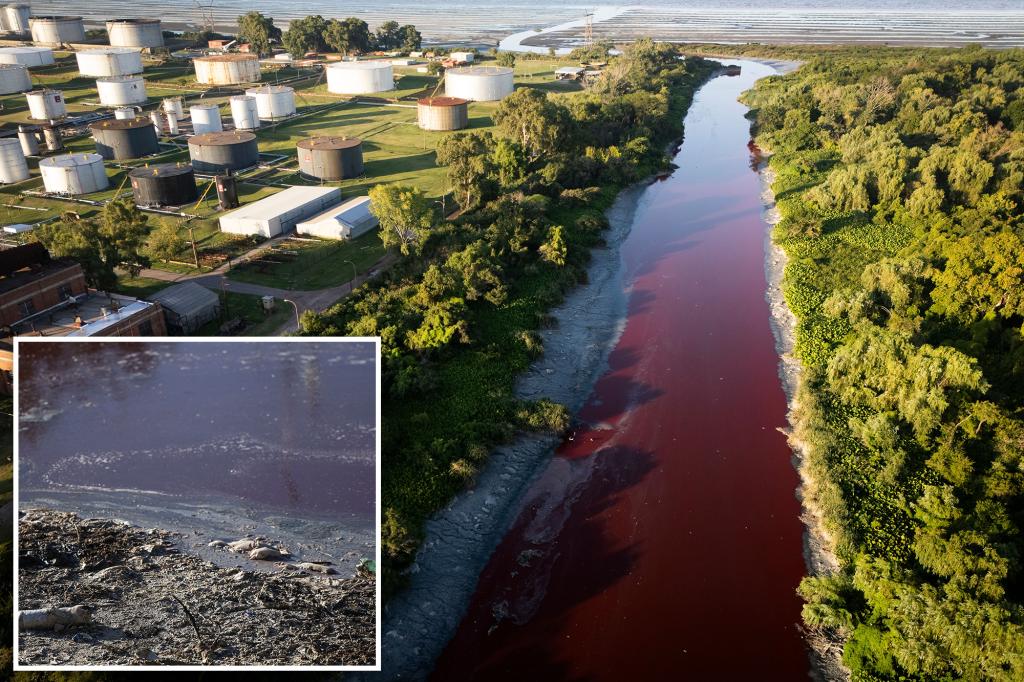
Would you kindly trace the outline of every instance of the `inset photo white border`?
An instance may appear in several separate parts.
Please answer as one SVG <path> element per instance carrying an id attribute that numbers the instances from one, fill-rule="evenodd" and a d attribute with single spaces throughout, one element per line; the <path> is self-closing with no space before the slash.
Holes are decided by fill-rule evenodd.
<path id="1" fill-rule="evenodd" d="M 13 423 L 14 432 L 13 455 L 13 544 L 14 562 L 13 585 L 13 670 L 18 671 L 293 671 L 381 672 L 382 631 L 381 522 L 382 517 L 381 496 L 382 477 L 381 446 L 382 415 L 381 406 L 381 337 L 190 337 L 186 336 L 108 337 L 29 337 L 15 336 L 14 341 Z M 19 655 L 19 474 L 19 366 L 21 345 L 36 343 L 229 343 L 250 344 L 267 342 L 304 344 L 343 343 L 374 343 L 376 357 L 375 404 L 375 519 L 376 611 L 375 666 L 330 665 L 320 666 L 286 665 L 55 665 L 21 665 Z"/>

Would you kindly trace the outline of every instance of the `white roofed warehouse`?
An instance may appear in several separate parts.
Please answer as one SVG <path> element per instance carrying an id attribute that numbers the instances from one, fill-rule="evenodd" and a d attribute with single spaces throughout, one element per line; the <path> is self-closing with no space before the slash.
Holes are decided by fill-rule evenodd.
<path id="1" fill-rule="evenodd" d="M 268 197 L 246 205 L 222 216 L 219 221 L 221 232 L 253 236 L 274 237 L 290 230 L 300 221 L 320 213 L 330 206 L 340 202 L 341 192 L 340 188 L 295 186 Z"/>
<path id="2" fill-rule="evenodd" d="M 173 334 L 191 335 L 204 325 L 220 316 L 221 307 L 220 300 L 216 293 L 194 282 L 184 282 L 166 288 L 149 297 L 150 301 L 159 303 L 164 312 L 168 331 Z"/>
<path id="3" fill-rule="evenodd" d="M 374 229 L 379 225 L 379 221 L 373 213 L 369 197 L 361 196 L 350 200 L 338 206 L 333 207 L 311 218 L 296 225 L 296 233 L 328 239 L 344 240 L 356 238 Z"/>

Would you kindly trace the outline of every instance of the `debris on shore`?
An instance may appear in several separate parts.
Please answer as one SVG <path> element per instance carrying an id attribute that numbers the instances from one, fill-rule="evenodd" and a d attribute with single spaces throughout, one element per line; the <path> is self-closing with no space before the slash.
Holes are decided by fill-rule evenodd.
<path id="1" fill-rule="evenodd" d="M 221 567 L 178 549 L 175 533 L 157 529 L 146 530 L 112 520 L 81 518 L 72 513 L 35 509 L 19 514 L 19 663 L 27 665 L 371 665 L 375 664 L 376 594 L 375 576 L 362 571 L 352 578 L 338 580 L 330 566 L 282 563 L 277 574 Z M 290 556 L 282 549 L 256 539 L 229 544 L 254 543 L 245 556 L 263 547 L 286 561 Z"/>

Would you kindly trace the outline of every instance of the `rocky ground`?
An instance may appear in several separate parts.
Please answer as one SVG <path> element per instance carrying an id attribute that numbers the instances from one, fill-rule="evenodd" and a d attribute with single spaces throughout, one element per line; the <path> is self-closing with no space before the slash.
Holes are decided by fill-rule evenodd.
<path id="1" fill-rule="evenodd" d="M 157 529 L 142 529 L 112 520 L 84 519 L 70 513 L 35 508 L 21 513 L 19 521 L 19 610 L 85 606 L 89 612 L 89 623 L 19 631 L 19 660 L 23 665 L 371 665 L 375 664 L 376 584 L 373 574 L 361 570 L 354 578 L 338 579 L 308 564 L 277 560 L 278 572 L 270 573 L 234 568 L 223 568 L 179 548 L 177 534 Z"/>

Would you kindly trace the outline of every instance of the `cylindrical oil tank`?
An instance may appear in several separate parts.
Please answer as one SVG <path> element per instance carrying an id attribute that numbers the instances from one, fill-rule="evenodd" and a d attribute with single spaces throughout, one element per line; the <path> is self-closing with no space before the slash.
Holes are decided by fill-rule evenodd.
<path id="1" fill-rule="evenodd" d="M 164 118 L 162 113 L 158 110 L 152 110 L 149 115 L 156 133 L 159 135 L 164 131 Z"/>
<path id="2" fill-rule="evenodd" d="M 258 149 L 256 137 L 253 133 L 245 131 L 227 131 L 194 135 L 187 140 L 192 164 L 196 171 L 206 173 L 218 173 L 227 170 L 238 170 L 251 167 L 258 163 Z"/>
<path id="3" fill-rule="evenodd" d="M 139 206 L 179 206 L 196 200 L 198 192 L 193 167 L 187 164 L 177 164 L 170 163 L 134 168 L 129 174 L 135 200 Z"/>
<path id="4" fill-rule="evenodd" d="M 107 21 L 106 26 L 110 45 L 114 47 L 127 47 L 150 48 L 162 47 L 164 43 L 160 19 L 127 18 Z"/>
<path id="5" fill-rule="evenodd" d="M 387 61 L 379 60 L 375 61 L 347 62 L 335 62 L 326 67 L 328 92 L 338 94 L 365 94 L 388 91 L 394 89 L 393 71 L 391 63 Z"/>
<path id="6" fill-rule="evenodd" d="M 323 180 L 333 181 L 357 177 L 363 174 L 364 169 L 361 140 L 357 138 L 318 136 L 299 141 L 296 145 L 300 171 L 309 176 Z"/>
<path id="7" fill-rule="evenodd" d="M 54 57 L 52 49 L 45 47 L 5 47 L 0 49 L 0 63 L 7 64 L 20 64 L 29 68 L 54 64 Z"/>
<path id="8" fill-rule="evenodd" d="M 58 90 L 46 89 L 40 89 L 26 93 L 26 97 L 29 108 L 31 119 L 40 120 L 48 120 L 61 118 L 66 115 L 66 104 L 62 92 Z"/>
<path id="9" fill-rule="evenodd" d="M 184 118 L 184 112 L 183 101 L 181 97 L 169 97 L 162 100 L 162 108 L 165 113 L 173 113 L 179 120 Z"/>
<path id="10" fill-rule="evenodd" d="M 30 7 L 26 4 L 9 4 L 3 7 L 3 24 L 6 30 L 15 33 L 27 33 L 29 30 L 30 14 Z"/>
<path id="11" fill-rule="evenodd" d="M 235 177 L 229 174 L 216 176 L 215 183 L 219 204 L 223 210 L 227 210 L 239 207 L 237 189 L 237 181 Z"/>
<path id="12" fill-rule="evenodd" d="M 212 132 L 220 132 L 223 128 L 220 114 L 220 110 L 217 105 L 209 104 L 207 105 L 195 105 L 190 107 L 190 116 L 193 127 L 193 134 L 200 134 Z"/>
<path id="13" fill-rule="evenodd" d="M 85 42 L 85 31 L 83 19 L 79 16 L 39 16 L 29 18 L 32 41 L 37 44 L 57 46 L 63 44 Z"/>
<path id="14" fill-rule="evenodd" d="M 124 120 L 134 119 L 137 114 L 136 109 L 129 107 L 117 107 L 114 112 L 115 119 Z"/>
<path id="15" fill-rule="evenodd" d="M 39 154 L 39 143 L 36 134 L 36 130 L 29 126 L 20 125 L 18 132 L 18 139 L 25 156 L 33 156 Z"/>
<path id="16" fill-rule="evenodd" d="M 148 117 L 140 116 L 128 120 L 107 119 L 91 124 L 89 127 L 95 141 L 97 153 L 105 159 L 110 160 L 134 159 L 157 153 L 159 149 L 156 131 Z"/>
<path id="17" fill-rule="evenodd" d="M 46 147 L 49 152 L 55 152 L 60 151 L 64 148 L 62 135 L 59 129 L 50 125 L 47 125 L 42 128 L 43 137 Z"/>
<path id="18" fill-rule="evenodd" d="M 438 131 L 450 131 L 463 129 L 468 126 L 468 101 L 460 98 L 439 96 L 422 98 L 417 100 L 417 114 L 419 127 L 425 130 Z"/>
<path id="19" fill-rule="evenodd" d="M 512 93 L 514 88 L 512 68 L 492 66 L 471 66 L 448 69 L 444 75 L 446 95 L 472 101 L 493 101 L 500 100 Z"/>
<path id="20" fill-rule="evenodd" d="M 168 111 L 164 113 L 166 120 L 168 135 L 178 135 L 180 132 L 178 116 L 172 111 Z"/>
<path id="21" fill-rule="evenodd" d="M 250 54 L 224 54 L 194 58 L 194 66 L 197 81 L 202 84 L 221 85 L 239 84 L 255 82 L 260 80 L 260 68 L 258 56 Z"/>
<path id="22" fill-rule="evenodd" d="M 17 138 L 2 138 L 0 142 L 0 183 L 8 184 L 22 181 L 29 178 L 29 170 L 22 146 Z"/>
<path id="23" fill-rule="evenodd" d="M 142 73 L 143 69 L 141 51 L 137 48 L 113 47 L 102 47 L 104 48 L 87 49 L 76 52 L 77 63 L 80 74 L 84 76 L 98 77 L 121 76 Z"/>
<path id="24" fill-rule="evenodd" d="M 284 86 L 268 85 L 244 91 L 246 95 L 255 99 L 259 119 L 266 120 L 278 120 L 295 114 L 296 110 L 294 90 L 290 87 Z"/>
<path id="25" fill-rule="evenodd" d="M 247 96 L 233 96 L 230 100 L 232 118 L 235 128 L 239 130 L 255 129 L 260 127 L 257 105 L 255 97 Z"/>
<path id="26" fill-rule="evenodd" d="M 143 103 L 147 101 L 147 97 L 144 78 L 137 76 L 115 76 L 100 78 L 96 82 L 100 103 L 109 106 L 119 106 Z"/>
<path id="27" fill-rule="evenodd" d="M 2 64 L 0 67 L 0 95 L 10 94 L 27 91 L 32 89 L 32 85 L 31 78 L 26 67 L 22 65 L 10 64 Z"/>
<path id="28" fill-rule="evenodd" d="M 39 164 L 45 190 L 51 193 L 70 195 L 86 194 L 106 189 L 109 185 L 102 157 L 98 154 L 89 153 L 85 154 L 69 154 L 42 159 Z"/>

